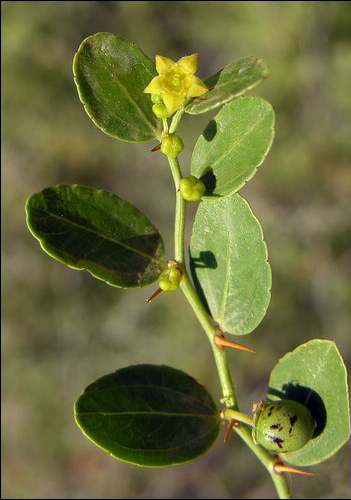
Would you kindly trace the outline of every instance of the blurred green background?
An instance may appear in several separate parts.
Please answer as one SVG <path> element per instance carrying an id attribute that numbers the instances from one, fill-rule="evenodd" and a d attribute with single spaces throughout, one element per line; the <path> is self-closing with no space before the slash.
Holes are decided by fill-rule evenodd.
<path id="1" fill-rule="evenodd" d="M 164 235 L 168 258 L 172 258 L 174 203 L 174 185 L 164 155 L 149 151 L 156 143 L 136 144 L 122 143 L 103 134 L 86 115 L 73 82 L 72 59 L 82 39 L 98 31 L 108 31 L 135 41 L 152 60 L 157 52 L 176 60 L 186 54 L 199 53 L 199 76 L 205 78 L 236 59 L 252 55 L 266 59 L 272 76 L 251 92 L 270 100 L 276 112 L 276 137 L 271 151 L 253 179 L 241 190 L 263 225 L 273 273 L 272 299 L 266 317 L 252 335 L 239 340 L 257 350 L 257 356 L 230 351 L 230 365 L 242 411 L 250 412 L 252 403 L 265 396 L 270 371 L 284 353 L 315 337 L 335 340 L 347 366 L 351 365 L 351 2 L 17 2 L 2 2 L 2 232 L 3 238 L 2 439 L 2 498 L 269 498 L 275 495 L 269 475 L 235 434 L 225 446 L 222 435 L 210 452 L 191 464 L 163 469 L 144 469 L 116 461 L 85 438 L 73 420 L 73 403 L 84 388 L 98 377 L 126 365 L 143 362 L 167 364 L 184 370 L 206 385 L 218 401 L 221 394 L 209 344 L 181 293 L 163 294 L 147 307 L 144 302 L 157 286 L 131 291 L 114 289 L 84 273 L 69 269 L 46 255 L 26 227 L 24 206 L 27 196 L 55 183 L 77 183 L 111 190 L 143 210 Z M 316 476 L 290 478 L 295 498 L 350 498 L 349 448 L 347 444 L 331 460 L 313 468 Z M 180 157 L 184 174 L 188 174 L 192 148 L 200 132 L 216 112 L 184 118 L 179 130 L 188 149 Z M 194 209 L 190 207 L 188 237 Z"/>

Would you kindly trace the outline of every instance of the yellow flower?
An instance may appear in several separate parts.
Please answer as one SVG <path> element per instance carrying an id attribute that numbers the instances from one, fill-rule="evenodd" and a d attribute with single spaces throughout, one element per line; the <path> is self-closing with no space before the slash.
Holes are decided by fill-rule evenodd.
<path id="1" fill-rule="evenodd" d="M 188 97 L 196 97 L 201 95 L 209 90 L 202 80 L 195 76 L 197 65 L 197 54 L 183 57 L 176 62 L 164 56 L 156 55 L 156 69 L 159 75 L 153 78 L 149 85 L 145 88 L 144 93 L 161 94 L 164 103 L 169 113 L 173 114 L 177 109 L 181 107 L 184 101 Z"/>

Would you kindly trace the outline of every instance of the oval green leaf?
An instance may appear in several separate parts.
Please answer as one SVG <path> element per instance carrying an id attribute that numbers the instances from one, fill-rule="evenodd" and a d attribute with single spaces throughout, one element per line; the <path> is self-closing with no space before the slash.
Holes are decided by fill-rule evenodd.
<path id="1" fill-rule="evenodd" d="M 204 81 L 211 90 L 199 98 L 194 99 L 186 106 L 185 111 L 190 114 L 199 114 L 209 111 L 229 102 L 238 97 L 248 90 L 253 88 L 269 76 L 269 72 L 266 63 L 261 59 L 252 56 L 244 58 L 230 64 Z"/>
<path id="2" fill-rule="evenodd" d="M 196 215 L 190 244 L 191 268 L 195 284 L 213 318 L 219 325 L 222 331 L 238 335 L 248 334 L 258 325 L 265 315 L 270 300 L 271 278 L 271 271 L 267 258 L 267 249 L 263 237 L 262 229 L 257 219 L 252 212 L 248 203 L 238 193 L 230 196 L 217 198 L 206 198 L 200 203 Z"/>
<path id="3" fill-rule="evenodd" d="M 152 112 L 152 103 L 149 95 L 142 92 L 157 73 L 154 63 L 134 44 L 123 38 L 109 33 L 101 32 L 88 37 L 81 44 L 74 58 L 73 65 L 74 76 L 80 99 L 84 105 L 86 112 L 96 125 L 105 133 L 121 140 L 133 142 L 142 142 L 161 137 L 160 123 Z"/>
<path id="4" fill-rule="evenodd" d="M 274 135 L 274 111 L 268 102 L 257 96 L 247 96 L 235 100 L 225 106 L 207 126 L 197 141 L 193 152 L 191 164 L 191 172 L 195 177 L 200 178 L 210 171 L 216 177 L 215 186 L 212 192 L 217 195 L 229 195 L 239 190 L 255 173 L 258 167 L 264 160 L 272 144 Z"/>
<path id="5" fill-rule="evenodd" d="M 116 287 L 133 288 L 145 286 L 157 280 L 164 268 L 164 243 L 158 231 L 145 215 L 128 202 L 109 192 L 78 185 L 57 185 L 46 189 L 29 197 L 26 204 L 27 222 L 30 231 L 39 241 L 42 247 L 48 254 L 72 268 L 89 271 L 92 275 Z"/>
<path id="6" fill-rule="evenodd" d="M 219 413 L 212 398 L 204 387 L 186 373 L 172 367 L 143 364 L 123 368 L 102 377 L 88 387 L 76 401 L 74 409 L 76 421 L 83 433 L 97 445 L 119 460 L 145 467 L 163 467 L 180 464 L 191 461 L 208 450 L 218 436 L 220 425 Z"/>
<path id="7" fill-rule="evenodd" d="M 285 355 L 274 368 L 270 376 L 268 397 L 273 400 L 286 399 L 293 399 L 305 405 L 311 412 L 317 425 L 312 439 L 298 451 L 281 454 L 283 460 L 295 465 L 306 466 L 322 462 L 334 454 L 350 437 L 350 414 L 348 397 L 347 374 L 343 360 L 334 342 L 326 340 L 315 339 L 301 345 L 291 352 Z"/>

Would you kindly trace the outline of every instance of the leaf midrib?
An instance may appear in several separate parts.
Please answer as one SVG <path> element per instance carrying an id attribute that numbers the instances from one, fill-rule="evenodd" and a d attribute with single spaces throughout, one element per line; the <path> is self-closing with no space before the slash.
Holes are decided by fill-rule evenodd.
<path id="1" fill-rule="evenodd" d="M 186 417 L 190 417 L 195 418 L 193 417 L 210 418 L 216 418 L 217 414 L 215 413 L 211 414 L 195 413 L 182 413 L 170 412 L 154 411 L 150 411 L 144 410 L 146 411 L 134 411 L 112 412 L 99 411 L 93 412 L 75 412 L 77 416 L 86 415 L 99 415 L 108 416 L 119 415 L 117 416 L 125 415 L 129 415 L 133 416 L 138 415 L 143 415 L 147 416 L 152 415 L 167 416 Z"/>
<path id="2" fill-rule="evenodd" d="M 214 168 L 214 166 L 233 151 L 233 149 L 240 145 L 246 138 L 246 137 L 254 131 L 261 123 L 266 117 L 268 113 L 268 110 L 261 118 L 261 119 L 257 121 L 248 129 L 233 143 L 229 149 L 228 149 L 211 164 L 211 167 Z M 218 122 L 221 123 L 220 119 Z"/>
<path id="3" fill-rule="evenodd" d="M 137 110 L 145 122 L 149 127 L 154 134 L 156 136 L 155 131 L 158 129 L 152 125 L 147 116 L 137 102 L 131 95 L 128 91 L 124 84 L 121 82 L 117 75 L 114 75 L 114 80 L 118 83 L 120 87 L 127 97 L 127 98 L 130 102 L 134 104 Z"/>
<path id="4" fill-rule="evenodd" d="M 194 395 L 186 393 L 176 389 L 164 386 L 153 384 L 141 384 L 137 383 L 135 384 L 117 384 L 106 387 L 100 387 L 98 386 L 87 389 L 84 395 L 89 395 L 95 392 L 102 392 L 102 391 L 118 389 L 123 388 L 154 388 L 180 395 L 189 399 L 191 399 L 199 404 L 208 408 L 213 412 L 214 408 Z"/>
<path id="5" fill-rule="evenodd" d="M 77 227 L 80 229 L 93 233 L 99 237 L 111 242 L 137 254 L 148 259 L 156 262 L 161 264 L 161 261 L 141 251 L 127 245 L 125 243 L 116 241 L 104 235 L 85 226 L 81 226 L 81 225 L 63 216 L 59 216 L 52 212 L 47 209 L 42 209 L 35 207 L 38 210 L 40 210 L 59 220 L 67 223 Z M 52 233 L 43 233 L 50 235 Z M 141 236 L 147 236 L 145 235 L 138 235 Z"/>

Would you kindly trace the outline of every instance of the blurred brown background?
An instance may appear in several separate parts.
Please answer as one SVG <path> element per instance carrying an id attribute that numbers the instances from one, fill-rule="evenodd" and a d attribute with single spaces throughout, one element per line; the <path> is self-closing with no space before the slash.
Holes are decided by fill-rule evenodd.
<path id="1" fill-rule="evenodd" d="M 163 469 L 144 469 L 116 461 L 85 438 L 73 420 L 73 403 L 84 388 L 98 377 L 126 365 L 143 362 L 167 364 L 187 371 L 207 387 L 218 401 L 221 393 L 210 348 L 182 293 L 163 294 L 146 308 L 145 300 L 157 286 L 135 291 L 116 290 L 86 274 L 67 268 L 45 254 L 26 228 L 24 206 L 27 196 L 55 183 L 77 183 L 111 190 L 143 210 L 164 235 L 168 258 L 172 258 L 174 203 L 174 187 L 164 155 L 148 152 L 155 143 L 129 144 L 112 139 L 96 128 L 84 111 L 73 82 L 72 59 L 82 39 L 98 31 L 108 31 L 135 41 L 152 60 L 157 53 L 176 59 L 188 54 L 199 52 L 199 76 L 205 78 L 236 59 L 252 55 L 266 59 L 272 76 L 251 92 L 270 100 L 276 112 L 276 139 L 265 162 L 241 193 L 247 198 L 263 226 L 273 273 L 272 299 L 266 317 L 252 335 L 239 339 L 259 352 L 255 357 L 230 351 L 229 359 L 241 409 L 249 413 L 252 403 L 264 396 L 270 372 L 284 353 L 315 337 L 335 340 L 348 367 L 351 360 L 350 324 L 351 320 L 351 6 L 349 2 L 2 2 L 2 175 L 3 285 L 2 454 L 2 498 L 269 498 L 275 495 L 269 475 L 236 435 L 224 446 L 221 437 L 210 452 L 191 464 Z M 349 448 L 347 444 L 333 458 L 313 469 L 316 476 L 291 478 L 295 498 L 350 498 Z M 180 157 L 184 174 L 189 174 L 191 151 L 200 132 L 217 111 L 195 117 L 185 116 L 179 131 L 188 149 Z M 188 236 L 194 209 L 189 210 Z"/>

